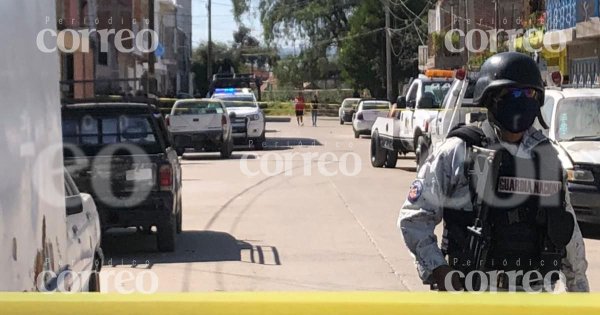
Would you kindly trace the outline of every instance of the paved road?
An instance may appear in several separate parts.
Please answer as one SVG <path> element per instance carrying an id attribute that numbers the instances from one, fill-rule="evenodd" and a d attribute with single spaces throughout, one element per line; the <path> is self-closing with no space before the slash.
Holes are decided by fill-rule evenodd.
<path id="1" fill-rule="evenodd" d="M 187 154 L 183 161 L 184 185 L 184 232 L 179 236 L 176 252 L 168 254 L 155 252 L 155 236 L 126 231 L 118 231 L 106 237 L 103 244 L 108 264 L 102 274 L 108 291 L 136 288 L 135 281 L 114 278 L 115 271 L 131 271 L 149 291 L 150 275 L 144 271 L 151 271 L 158 276 L 158 292 L 218 291 L 393 290 L 428 291 L 418 279 L 412 258 L 404 246 L 402 237 L 396 227 L 399 208 L 415 175 L 414 161 L 410 158 L 400 159 L 396 169 L 374 169 L 369 164 L 369 138 L 354 139 L 351 125 L 342 126 L 334 119 L 321 119 L 319 127 L 300 127 L 293 123 L 271 123 L 267 124 L 270 149 L 263 151 L 237 151 L 231 160 L 220 160 L 217 154 Z M 590 275 L 593 289 L 600 290 L 600 272 L 594 268 L 600 261 L 600 242 L 588 238 L 586 242 L 590 263 Z"/>

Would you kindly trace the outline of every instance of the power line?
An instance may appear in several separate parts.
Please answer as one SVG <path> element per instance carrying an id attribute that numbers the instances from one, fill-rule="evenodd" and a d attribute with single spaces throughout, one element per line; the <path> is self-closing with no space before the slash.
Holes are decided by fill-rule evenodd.
<path id="1" fill-rule="evenodd" d="M 353 35 L 350 35 L 342 37 L 335 39 L 319 41 L 312 44 L 317 45 L 327 43 L 331 43 L 346 40 L 364 36 L 378 32 L 379 32 L 385 29 L 386 28 L 380 28 Z"/>
<path id="2" fill-rule="evenodd" d="M 390 5 L 390 2 L 396 5 L 398 4 L 391 2 L 391 0 L 380 0 L 381 2 L 387 9 L 392 16 L 398 20 L 403 21 L 410 20 L 407 18 L 401 18 L 396 15 L 391 9 L 389 3 Z M 421 13 L 422 14 L 424 13 L 430 3 L 429 1 L 425 6 Z M 414 24 L 417 20 L 413 18 L 411 23 L 406 26 L 409 27 Z M 428 24 L 423 19 L 417 16 L 418 20 L 419 20 L 425 24 Z M 419 32 L 422 32 L 422 30 L 419 30 L 415 25 L 415 29 Z M 411 13 L 416 16 L 416 14 L 409 9 L 410 13 Z M 421 42 L 423 42 L 422 40 L 421 38 Z"/>

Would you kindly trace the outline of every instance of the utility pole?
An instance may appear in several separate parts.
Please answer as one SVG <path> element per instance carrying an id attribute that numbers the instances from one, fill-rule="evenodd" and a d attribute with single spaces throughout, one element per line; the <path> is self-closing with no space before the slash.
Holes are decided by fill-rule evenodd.
<path id="1" fill-rule="evenodd" d="M 384 6 L 385 12 L 385 21 L 386 43 L 386 61 L 387 77 L 386 81 L 387 85 L 386 87 L 387 91 L 387 98 L 390 102 L 393 100 L 392 77 L 392 64 L 391 45 L 390 22 L 390 11 L 391 9 L 388 3 Z"/>
<path id="2" fill-rule="evenodd" d="M 499 21 L 498 8 L 498 4 L 499 0 L 495 0 L 494 3 L 494 10 L 495 23 L 494 28 L 495 26 L 495 32 L 494 39 L 495 43 L 494 44 L 497 49 L 498 45 L 498 39 Z"/>
<path id="3" fill-rule="evenodd" d="M 148 94 L 153 93 L 151 94 L 156 94 L 155 79 L 155 53 L 151 51 L 148 55 L 148 64 L 147 85 L 147 89 L 146 93 Z M 149 29 L 155 32 L 155 0 L 149 0 Z M 154 38 L 153 33 L 149 33 L 150 47 L 154 47 L 154 41 L 159 39 Z"/>
<path id="4" fill-rule="evenodd" d="M 212 64 L 212 59 L 213 61 L 212 54 L 212 13 L 211 15 L 212 7 L 212 1 L 208 0 L 207 8 L 208 14 L 208 37 L 207 58 L 207 74 L 209 83 L 211 82 L 213 73 Z"/>

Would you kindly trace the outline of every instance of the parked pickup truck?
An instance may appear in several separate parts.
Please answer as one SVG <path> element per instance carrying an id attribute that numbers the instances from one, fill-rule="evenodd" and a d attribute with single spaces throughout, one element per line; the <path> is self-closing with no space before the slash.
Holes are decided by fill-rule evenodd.
<path id="1" fill-rule="evenodd" d="M 135 227 L 150 231 L 152 227 L 157 227 L 157 243 L 159 251 L 173 251 L 175 247 L 175 237 L 177 232 L 181 232 L 182 219 L 181 184 L 181 169 L 177 155 L 173 147 L 164 119 L 154 106 L 141 103 L 90 103 L 65 105 L 62 109 L 62 119 L 65 165 L 80 190 L 93 196 L 97 206 L 103 232 L 110 228 L 121 227 Z"/>
<path id="2" fill-rule="evenodd" d="M 435 70 L 426 72 L 426 75 L 420 75 L 417 79 L 413 80 L 406 95 L 398 98 L 396 109 L 390 117 L 379 117 L 372 126 L 371 133 L 371 162 L 374 167 L 380 167 L 395 168 L 399 153 L 405 154 L 411 152 L 419 153 L 420 146 L 424 143 L 429 130 L 431 121 L 438 115 L 441 105 L 453 82 L 454 71 Z"/>
<path id="3" fill-rule="evenodd" d="M 220 152 L 221 158 L 230 158 L 234 147 L 232 131 L 232 125 L 226 108 L 222 101 L 217 99 L 201 99 L 193 100 L 181 100 L 176 102 L 171 110 L 171 114 L 166 117 L 168 127 L 173 137 L 176 152 L 179 156 L 183 156 L 187 148 L 192 148 L 198 151 L 213 152 Z"/>
<path id="4" fill-rule="evenodd" d="M 570 199 L 578 221 L 600 226 L 600 88 L 558 88 L 546 89 L 545 103 L 542 109 L 542 115 L 549 128 L 542 131 L 556 144 L 563 167 L 567 176 Z M 537 129 L 543 129 L 540 123 L 536 123 Z"/>

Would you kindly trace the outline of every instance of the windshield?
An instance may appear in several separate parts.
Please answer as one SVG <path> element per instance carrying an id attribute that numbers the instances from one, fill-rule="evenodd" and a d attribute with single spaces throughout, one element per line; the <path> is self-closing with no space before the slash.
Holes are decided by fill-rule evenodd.
<path id="1" fill-rule="evenodd" d="M 93 154 L 99 152 L 105 145 L 120 144 L 132 144 L 149 149 L 154 153 L 158 153 L 159 144 L 157 141 L 150 117 L 139 115 L 105 115 L 99 116 L 84 115 L 77 117 L 71 117 L 63 119 L 62 127 L 63 139 L 64 143 L 82 147 L 87 154 Z"/>
<path id="2" fill-rule="evenodd" d="M 363 105 L 363 110 L 389 110 L 390 108 L 390 103 L 388 102 L 364 102 Z"/>
<path id="3" fill-rule="evenodd" d="M 347 109 L 350 108 L 355 108 L 359 102 L 359 100 L 344 100 L 342 107 Z"/>
<path id="4" fill-rule="evenodd" d="M 435 107 L 440 107 L 446 95 L 450 90 L 452 82 L 428 82 L 423 84 L 423 96 L 427 96 L 431 97 L 434 101 Z"/>
<path id="5" fill-rule="evenodd" d="M 187 102 L 178 104 L 174 107 L 172 111 L 172 115 L 176 116 L 183 115 L 194 115 L 217 114 L 223 114 L 224 110 L 220 103 L 211 102 L 207 102 Z"/>
<path id="6" fill-rule="evenodd" d="M 226 107 L 229 108 L 235 107 L 240 108 L 256 108 L 258 107 L 255 100 L 256 99 L 251 96 L 218 96 L 218 95 L 214 97 L 220 99 L 221 99 Z"/>
<path id="7" fill-rule="evenodd" d="M 600 140 L 600 98 L 596 97 L 589 97 L 587 98 L 569 98 L 561 100 L 558 105 L 556 120 L 557 127 L 556 134 L 558 141 Z"/>

